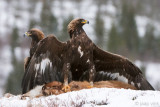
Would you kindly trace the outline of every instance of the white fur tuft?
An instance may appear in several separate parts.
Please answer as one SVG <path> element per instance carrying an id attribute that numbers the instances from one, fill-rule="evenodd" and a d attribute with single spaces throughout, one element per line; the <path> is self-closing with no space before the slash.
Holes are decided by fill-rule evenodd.
<path id="1" fill-rule="evenodd" d="M 36 86 L 36 87 L 25 94 L 22 96 L 26 96 L 32 98 L 37 97 L 42 95 L 42 89 L 43 85 L 39 85 L 41 86 Z"/>

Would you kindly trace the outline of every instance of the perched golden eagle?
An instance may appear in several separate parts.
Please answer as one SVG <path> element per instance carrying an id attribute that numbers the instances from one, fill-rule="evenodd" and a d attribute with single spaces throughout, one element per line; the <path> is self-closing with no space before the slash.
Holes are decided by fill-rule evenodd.
<path id="1" fill-rule="evenodd" d="M 88 23 L 89 22 L 83 19 L 76 19 L 71 22 L 68 27 L 69 30 L 72 35 L 70 40 L 64 43 L 61 42 L 57 40 L 55 36 L 52 35 L 48 36 L 42 40 L 38 43 L 37 48 L 25 72 L 22 82 L 22 92 L 25 93 L 29 90 L 33 88 L 37 85 L 40 85 L 54 81 L 59 81 L 64 83 L 64 90 L 66 91 L 70 88 L 68 85 L 68 80 L 70 83 L 71 79 L 70 71 L 72 71 L 72 65 L 74 68 L 77 67 L 78 71 L 89 71 L 90 79 L 89 77 L 91 86 L 93 86 L 93 79 L 95 71 L 95 67 L 93 63 L 93 44 L 91 40 L 87 39 L 86 39 L 85 35 L 86 35 L 83 29 L 81 31 L 78 28 L 75 32 L 74 29 L 77 28 L 82 27 L 83 25 Z M 79 72 L 77 72 L 81 74 L 77 74 L 82 76 L 83 72 Z M 79 36 L 79 31 L 83 35 Z"/>
<path id="2" fill-rule="evenodd" d="M 24 59 L 24 69 L 26 69 L 31 59 L 31 58 L 33 55 L 37 47 L 38 42 L 44 38 L 45 37 L 43 32 L 38 29 L 34 28 L 32 28 L 32 29 L 26 32 L 25 32 L 24 36 L 26 36 L 31 37 L 32 41 L 31 40 L 30 51 L 30 56 Z"/>
<path id="3" fill-rule="evenodd" d="M 71 63 L 72 79 L 75 80 L 86 80 L 91 82 L 91 84 L 94 76 L 94 81 L 115 80 L 121 81 L 125 83 L 130 84 L 136 87 L 137 89 L 142 90 L 154 90 L 154 89 L 145 78 L 144 78 L 140 69 L 126 58 L 122 56 L 118 55 L 108 52 L 104 51 L 96 46 L 89 38 L 86 34 L 82 27 L 84 25 L 80 23 L 82 19 L 76 19 L 72 21 L 71 21 L 68 26 L 68 32 L 71 38 L 79 38 L 77 39 L 81 42 L 80 43 L 76 43 L 76 47 L 73 46 L 73 48 L 75 48 L 80 47 L 80 49 L 78 48 L 79 56 L 81 58 L 76 59 L 72 65 Z M 88 69 L 85 69 L 86 65 L 88 66 L 88 63 L 92 67 L 91 71 L 86 71 L 88 72 L 84 73 L 83 72 Z M 72 56 L 72 60 L 76 58 Z M 96 71 L 97 73 L 94 72 L 94 71 L 96 68 Z M 95 64 L 95 69 L 94 68 L 94 67 Z M 85 50 L 88 49 L 90 50 Z M 87 57 L 90 56 L 89 58 Z M 92 58 L 93 56 L 93 60 Z"/>
<path id="4" fill-rule="evenodd" d="M 42 85 L 53 81 L 58 81 L 63 82 L 64 80 L 64 76 L 68 67 L 69 67 L 67 62 L 66 64 L 66 59 L 69 57 L 66 57 L 68 49 L 68 45 L 65 45 L 68 43 L 63 43 L 57 40 L 57 38 L 53 35 L 48 35 L 48 36 L 40 41 L 39 42 L 37 46 L 37 48 L 34 53 L 27 68 L 26 67 L 25 73 L 23 77 L 22 84 L 22 93 L 25 93 L 32 89 L 36 86 L 38 85 Z M 67 80 L 71 81 L 70 76 L 71 75 L 67 74 Z M 62 72 L 63 71 L 65 72 Z"/>

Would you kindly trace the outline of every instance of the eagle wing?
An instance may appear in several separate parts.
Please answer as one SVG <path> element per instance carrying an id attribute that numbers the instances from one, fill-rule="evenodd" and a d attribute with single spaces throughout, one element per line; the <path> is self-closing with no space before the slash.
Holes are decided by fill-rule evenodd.
<path id="1" fill-rule="evenodd" d="M 30 49 L 30 56 L 25 58 L 24 61 L 24 71 L 25 71 L 29 64 L 31 59 L 37 48 L 38 44 L 38 43 L 36 44 L 32 47 Z"/>
<path id="2" fill-rule="evenodd" d="M 96 72 L 94 81 L 100 81 L 111 80 L 115 80 L 122 81 L 122 82 L 130 84 L 134 86 L 138 89 L 143 90 L 154 90 L 154 89 L 149 83 L 143 76 L 141 70 L 134 64 L 126 58 L 122 56 L 110 53 L 110 52 L 103 51 L 103 50 L 99 48 L 95 45 L 94 44 L 94 49 L 93 53 L 95 68 L 96 68 Z M 89 78 L 87 77 L 86 77 L 88 72 L 84 73 L 82 77 L 79 79 L 83 80 L 87 80 Z"/>
<path id="3" fill-rule="evenodd" d="M 24 71 L 26 69 L 30 61 L 31 57 L 26 57 L 24 60 Z"/>
<path id="4" fill-rule="evenodd" d="M 31 59 L 23 77 L 22 84 L 22 93 L 25 93 L 31 89 L 33 89 L 35 86 L 40 85 L 54 81 L 58 81 L 63 82 L 63 73 L 60 71 L 62 71 L 63 63 L 61 56 L 65 47 L 65 43 L 63 43 L 57 40 L 55 36 L 51 35 L 48 36 L 39 42 L 36 50 L 32 58 Z M 70 80 L 70 75 L 69 78 Z"/>

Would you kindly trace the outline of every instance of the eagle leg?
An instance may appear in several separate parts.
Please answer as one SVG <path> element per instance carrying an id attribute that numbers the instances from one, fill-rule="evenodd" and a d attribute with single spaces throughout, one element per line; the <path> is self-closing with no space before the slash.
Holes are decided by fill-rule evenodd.
<path id="1" fill-rule="evenodd" d="M 64 84 L 62 88 L 62 89 L 64 92 L 68 92 L 72 90 L 71 89 L 69 85 L 68 84 L 68 78 L 70 67 L 70 63 L 65 63 L 63 67 L 64 75 Z"/>
<path id="2" fill-rule="evenodd" d="M 96 72 L 94 64 L 92 64 L 92 65 L 89 72 L 89 78 L 90 86 L 87 87 L 89 88 L 93 88 L 94 83 L 93 85 L 94 77 Z"/>

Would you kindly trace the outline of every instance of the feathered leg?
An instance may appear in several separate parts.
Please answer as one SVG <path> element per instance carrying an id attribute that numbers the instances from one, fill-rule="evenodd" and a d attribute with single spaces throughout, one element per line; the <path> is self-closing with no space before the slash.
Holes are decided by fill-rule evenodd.
<path id="1" fill-rule="evenodd" d="M 62 90 L 66 92 L 70 91 L 70 86 L 68 84 L 68 78 L 70 67 L 70 63 L 65 63 L 63 66 L 64 78 L 64 82 Z"/>
<path id="2" fill-rule="evenodd" d="M 93 83 L 96 71 L 95 68 L 94 64 L 91 64 L 91 66 L 89 70 L 89 78 L 90 86 L 87 87 L 89 88 L 93 88 Z"/>

